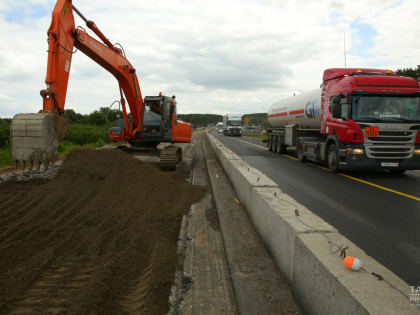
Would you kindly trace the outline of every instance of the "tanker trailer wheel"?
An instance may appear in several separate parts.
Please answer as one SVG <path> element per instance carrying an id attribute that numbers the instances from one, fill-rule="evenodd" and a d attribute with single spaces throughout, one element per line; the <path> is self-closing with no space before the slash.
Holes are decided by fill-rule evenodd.
<path id="1" fill-rule="evenodd" d="M 276 153 L 281 154 L 283 154 L 285 151 L 285 146 L 286 145 L 282 144 L 281 138 L 282 137 L 278 136 L 276 142 Z"/>
<path id="2" fill-rule="evenodd" d="M 268 149 L 269 151 L 273 151 L 273 138 L 270 134 L 268 137 L 268 141 L 267 143 Z"/>
<path id="3" fill-rule="evenodd" d="M 278 138 L 276 135 L 274 138 L 273 136 L 272 143 L 272 150 L 275 154 L 277 151 L 277 138 Z"/>
<path id="4" fill-rule="evenodd" d="M 337 172 L 339 169 L 339 159 L 337 147 L 335 144 L 331 144 L 328 149 L 328 166 L 331 172 Z"/>
<path id="5" fill-rule="evenodd" d="M 298 160 L 303 163 L 304 162 L 306 161 L 306 157 L 304 155 L 303 150 L 303 146 L 302 141 L 299 141 L 297 145 L 296 152 Z"/>

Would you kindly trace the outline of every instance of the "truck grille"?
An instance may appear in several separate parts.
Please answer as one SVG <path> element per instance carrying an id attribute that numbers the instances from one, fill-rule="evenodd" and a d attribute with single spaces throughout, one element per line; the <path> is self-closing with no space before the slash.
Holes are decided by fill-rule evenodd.
<path id="1" fill-rule="evenodd" d="M 240 134 L 241 130 L 238 128 L 232 128 L 228 130 L 231 132 L 229 133 L 234 134 Z"/>
<path id="2" fill-rule="evenodd" d="M 379 133 L 377 137 L 365 137 L 365 150 L 368 158 L 381 159 L 389 160 L 390 159 L 403 159 L 412 158 L 414 151 L 414 145 L 417 133 L 418 126 L 414 126 L 408 130 L 381 130 L 381 125 L 379 125 Z"/>
<path id="3" fill-rule="evenodd" d="M 384 137 L 378 136 L 380 137 L 369 137 L 368 139 L 373 142 L 399 142 L 397 143 L 403 142 L 407 142 L 411 140 L 411 137 Z"/>

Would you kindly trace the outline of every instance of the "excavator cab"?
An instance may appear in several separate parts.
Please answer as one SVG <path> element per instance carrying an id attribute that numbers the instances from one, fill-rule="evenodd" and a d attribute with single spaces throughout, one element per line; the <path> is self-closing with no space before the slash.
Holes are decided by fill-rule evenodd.
<path id="1" fill-rule="evenodd" d="M 162 142 L 172 142 L 172 119 L 175 108 L 171 103 L 171 99 L 166 96 L 146 96 L 144 99 L 144 105 L 142 111 L 142 135 L 140 139 L 132 140 L 128 140 L 132 145 L 139 146 L 155 147 Z M 123 135 L 126 128 L 125 121 L 124 119 L 119 119 L 109 132 L 109 138 L 114 141 L 119 141 L 124 139 Z M 128 122 L 131 126 L 131 121 Z"/>
<path id="2" fill-rule="evenodd" d="M 171 105 L 171 99 L 166 96 L 146 96 L 144 100 L 143 115 L 143 135 L 142 140 L 148 142 L 172 142 L 172 125 L 170 103 Z"/>

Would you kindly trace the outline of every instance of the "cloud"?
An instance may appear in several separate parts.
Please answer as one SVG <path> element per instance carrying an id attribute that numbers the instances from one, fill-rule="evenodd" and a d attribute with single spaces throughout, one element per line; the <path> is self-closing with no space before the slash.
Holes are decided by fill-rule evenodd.
<path id="1" fill-rule="evenodd" d="M 309 90 L 320 86 L 323 69 L 344 66 L 343 33 L 347 32 L 347 65 L 353 67 L 365 66 L 396 69 L 415 66 L 420 45 L 416 37 L 420 30 L 417 18 L 420 14 L 418 0 L 325 1 L 311 0 L 280 1 L 224 0 L 147 1 L 125 0 L 123 6 L 117 1 L 91 0 L 75 4 L 88 19 L 92 19 L 110 40 L 122 44 L 129 60 L 137 70 L 143 96 L 155 95 L 161 91 L 169 95 L 176 94 L 180 113 L 233 113 L 260 112 L 276 101 L 290 95 L 297 90 Z M 38 91 L 44 88 L 47 58 L 46 34 L 55 0 L 15 0 L 0 2 L 0 35 L 4 44 L 0 51 L 0 116 L 11 116 L 19 112 L 35 112 L 41 109 L 43 103 Z M 73 57 L 66 106 L 83 113 L 88 113 L 119 98 L 118 84 L 115 78 L 79 51 Z M 76 24 L 86 28 L 83 21 L 76 15 Z"/>

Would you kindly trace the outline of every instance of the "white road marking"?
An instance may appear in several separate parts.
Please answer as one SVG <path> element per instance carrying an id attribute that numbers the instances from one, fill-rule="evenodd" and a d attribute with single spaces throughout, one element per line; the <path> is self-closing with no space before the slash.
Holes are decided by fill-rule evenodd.
<path id="1" fill-rule="evenodd" d="M 254 144 L 246 141 L 237 139 L 238 141 L 246 143 L 262 149 L 267 150 L 268 150 L 268 148 Z"/>

